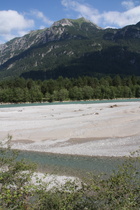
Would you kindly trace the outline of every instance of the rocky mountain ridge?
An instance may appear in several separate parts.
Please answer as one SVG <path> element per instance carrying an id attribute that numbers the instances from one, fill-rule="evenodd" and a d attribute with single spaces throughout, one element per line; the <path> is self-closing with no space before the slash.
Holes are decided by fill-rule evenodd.
<path id="1" fill-rule="evenodd" d="M 14 57 L 14 56 L 19 54 L 22 51 L 26 50 L 35 45 L 42 44 L 53 41 L 58 41 L 61 39 L 62 39 L 63 34 L 66 30 L 65 27 L 69 26 L 74 27 L 74 24 L 73 24 L 75 21 L 68 19 L 62 19 L 62 20 L 55 22 L 54 23 L 50 28 L 46 28 L 41 30 L 32 31 L 24 36 L 19 38 L 15 38 L 8 42 L 4 44 L 0 45 L 0 64 L 2 64 L 8 60 L 10 58 Z M 95 26 L 95 25 L 83 18 L 79 18 L 77 22 L 78 23 L 79 20 L 79 25 L 83 23 L 83 22 L 87 22 Z M 9 56 L 5 56 L 8 54 L 9 54 Z"/>
<path id="2" fill-rule="evenodd" d="M 50 77 L 57 72 L 57 76 L 56 77 L 61 75 L 63 71 L 67 72 L 68 76 L 71 77 L 70 73 L 72 68 L 74 69 L 78 62 L 78 68 L 76 69 L 82 68 L 85 73 L 90 71 L 92 76 L 92 72 L 101 72 L 97 69 L 102 67 L 96 63 L 97 59 L 100 60 L 105 59 L 107 53 L 109 53 L 108 62 L 113 59 L 117 59 L 117 56 L 122 55 L 120 59 L 124 58 L 123 65 L 130 56 L 128 63 L 133 60 L 133 65 L 134 69 L 137 68 L 134 72 L 138 73 L 139 64 L 138 60 L 140 51 L 140 22 L 135 25 L 127 26 L 121 29 L 103 29 L 99 27 L 91 22 L 83 18 L 75 20 L 67 19 L 63 19 L 54 23 L 50 28 L 46 28 L 41 30 L 32 31 L 24 36 L 19 38 L 16 38 L 4 44 L 0 45 L 0 77 L 10 77 L 11 75 L 20 76 L 25 76 L 29 71 L 32 75 L 34 71 L 36 73 L 47 72 L 45 77 L 45 79 L 50 71 Z M 93 62 L 94 58 L 96 60 L 95 65 L 99 67 L 91 70 L 94 66 Z M 111 58 L 112 54 L 114 54 L 115 58 Z M 103 73 L 107 71 L 103 67 Z M 90 62 L 91 63 L 87 65 L 86 62 Z M 132 52 L 136 54 L 132 56 Z M 77 70 L 77 77 L 79 70 Z M 124 73 L 122 71 L 117 71 Z M 113 53 L 110 51 L 113 50 Z M 66 74 L 63 75 L 67 76 Z"/>

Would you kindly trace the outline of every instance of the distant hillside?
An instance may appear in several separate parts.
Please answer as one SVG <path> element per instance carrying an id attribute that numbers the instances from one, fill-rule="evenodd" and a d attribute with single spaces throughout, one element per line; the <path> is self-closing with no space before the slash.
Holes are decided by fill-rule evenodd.
<path id="1" fill-rule="evenodd" d="M 113 75 L 117 74 L 126 75 L 140 75 L 140 22 L 135 25 L 130 25 L 120 29 L 103 29 L 83 18 L 75 20 L 69 19 L 63 19 L 53 24 L 50 28 L 46 28 L 42 30 L 31 31 L 30 33 L 20 38 L 16 38 L 0 46 L 0 79 L 18 76 L 26 78 L 39 79 L 43 80 L 52 78 L 55 79 L 60 76 L 67 77 L 91 76 L 104 75 Z"/>

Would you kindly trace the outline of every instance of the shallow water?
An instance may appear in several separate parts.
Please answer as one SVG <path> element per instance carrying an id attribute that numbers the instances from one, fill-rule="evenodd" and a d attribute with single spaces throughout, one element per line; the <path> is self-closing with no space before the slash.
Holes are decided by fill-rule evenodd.
<path id="1" fill-rule="evenodd" d="M 40 172 L 45 172 L 57 174 L 62 175 L 84 176 L 88 173 L 93 173 L 97 174 L 102 173 L 110 174 L 115 170 L 117 170 L 119 165 L 120 165 L 124 162 L 124 158 L 110 157 L 92 157 L 84 156 L 70 155 L 52 154 L 36 152 L 26 151 L 21 151 L 19 157 L 35 163 L 36 163 Z"/>
<path id="2" fill-rule="evenodd" d="M 121 99 L 105 100 L 101 100 L 85 101 L 75 101 L 61 102 L 45 103 L 23 103 L 19 104 L 21 103 L 15 104 L 0 104 L 0 108 L 5 108 L 16 107 L 31 106 L 37 106 L 52 105 L 58 105 L 73 104 L 87 104 L 102 103 L 111 103 L 126 102 L 135 102 L 140 101 L 140 98 L 135 98 L 131 99 Z"/>

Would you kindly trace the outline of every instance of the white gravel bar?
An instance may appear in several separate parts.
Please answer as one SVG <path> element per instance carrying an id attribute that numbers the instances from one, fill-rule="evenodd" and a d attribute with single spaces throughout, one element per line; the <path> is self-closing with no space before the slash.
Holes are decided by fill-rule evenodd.
<path id="1" fill-rule="evenodd" d="M 131 154 L 129 153 L 140 149 L 140 102 L 114 102 L 112 103 L 79 104 L 44 105 L 42 106 L 31 106 L 4 108 L 0 108 L 0 137 L 1 141 L 7 139 L 8 135 L 12 135 L 12 148 L 23 150 L 27 150 L 44 152 L 66 154 L 93 156 L 126 156 Z"/>

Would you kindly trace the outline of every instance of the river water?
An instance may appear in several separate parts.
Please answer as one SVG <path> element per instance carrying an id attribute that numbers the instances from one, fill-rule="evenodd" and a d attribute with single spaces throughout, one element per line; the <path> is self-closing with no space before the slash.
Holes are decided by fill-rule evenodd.
<path id="1" fill-rule="evenodd" d="M 139 101 L 140 103 L 140 98 L 133 98 L 131 99 L 122 99 L 106 100 L 102 100 L 86 101 L 75 101 L 61 102 L 45 103 L 25 103 L 9 104 L 0 104 L 0 108 L 5 108 L 16 107 L 31 106 L 40 106 L 53 105 L 51 106 L 56 105 L 60 105 L 75 104 L 88 104 L 103 103 L 113 103 L 117 102 L 115 103 L 122 102 L 135 102 Z"/>
<path id="2" fill-rule="evenodd" d="M 91 157 L 87 156 L 69 155 L 55 154 L 27 151 L 21 151 L 19 154 L 19 158 L 27 160 L 28 162 L 30 161 L 38 165 L 37 166 L 38 171 L 45 173 L 63 175 L 68 175 L 72 176 L 85 177 L 88 173 L 101 174 L 101 173 L 110 175 L 112 172 L 117 170 L 120 165 L 125 161 L 125 158 L 119 157 Z"/>

